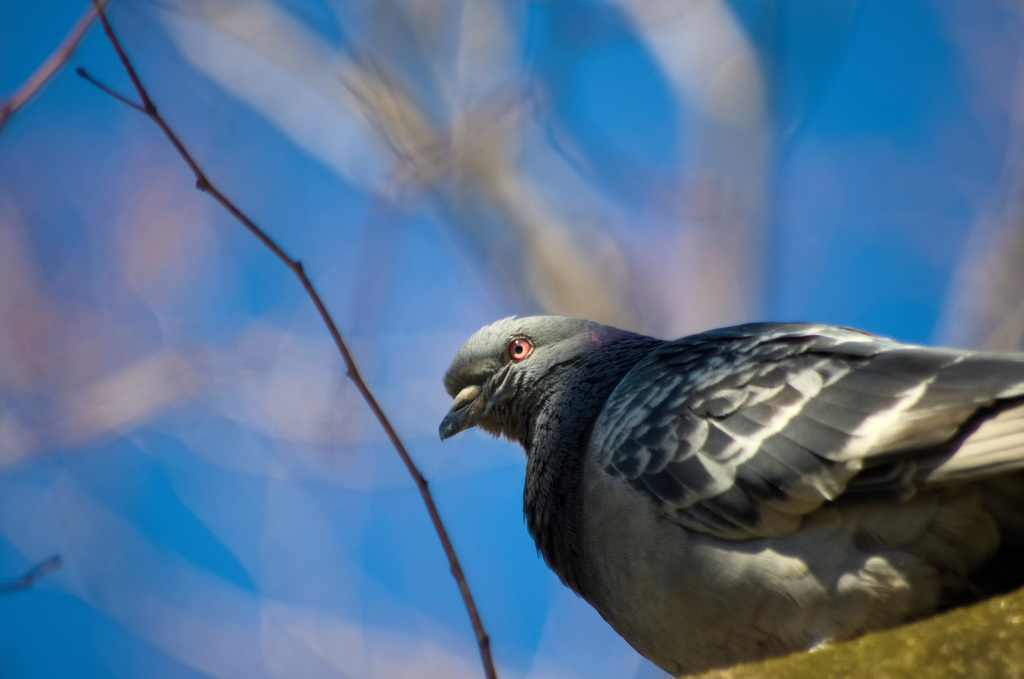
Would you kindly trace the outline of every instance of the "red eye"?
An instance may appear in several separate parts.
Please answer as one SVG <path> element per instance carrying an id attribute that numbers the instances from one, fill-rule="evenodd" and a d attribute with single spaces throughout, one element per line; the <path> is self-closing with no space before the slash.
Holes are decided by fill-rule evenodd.
<path id="1" fill-rule="evenodd" d="M 530 355 L 533 350 L 533 345 L 528 339 L 522 338 L 517 338 L 510 341 L 508 348 L 509 357 L 514 361 L 521 361 Z"/>

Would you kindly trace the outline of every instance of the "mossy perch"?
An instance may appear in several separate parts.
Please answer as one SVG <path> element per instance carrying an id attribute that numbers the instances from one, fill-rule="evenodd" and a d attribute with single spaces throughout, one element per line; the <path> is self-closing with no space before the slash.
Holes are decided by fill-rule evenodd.
<path id="1" fill-rule="evenodd" d="M 899 679 L 905 678 L 952 679 L 957 678 L 1010 679 L 1024 677 L 1024 589 L 1003 597 L 997 597 L 973 606 L 961 608 L 911 624 L 825 647 L 815 651 L 699 674 L 700 679 Z"/>

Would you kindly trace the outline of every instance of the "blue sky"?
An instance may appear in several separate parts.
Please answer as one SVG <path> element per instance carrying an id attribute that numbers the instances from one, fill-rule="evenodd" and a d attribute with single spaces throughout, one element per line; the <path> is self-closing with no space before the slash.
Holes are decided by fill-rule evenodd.
<path id="1" fill-rule="evenodd" d="M 305 266 L 351 346 L 362 371 L 429 481 L 478 600 L 503 677 L 660 677 L 544 567 L 522 524 L 522 451 L 473 431 L 441 444 L 435 430 L 449 404 L 440 377 L 461 342 L 477 327 L 510 314 L 549 312 L 590 315 L 664 337 L 751 320 L 810 320 L 854 326 L 916 343 L 981 341 L 975 281 L 1013 195 L 1014 108 L 1024 20 L 1011 3 L 842 1 L 695 3 L 675 8 L 625 3 L 360 3 L 185 1 L 113 4 L 111 17 L 159 108 L 218 185 Z M 0 673 L 13 677 L 480 676 L 472 632 L 417 492 L 351 384 L 315 311 L 292 276 L 206 195 L 152 123 L 75 76 L 78 65 L 125 94 L 131 88 L 102 33 L 94 26 L 70 66 L 0 132 L 0 578 L 14 578 L 56 553 L 65 563 L 31 589 L 0 597 Z M 87 5 L 83 2 L 11 0 L 0 5 L 0 95 L 7 97 L 56 46 Z"/>

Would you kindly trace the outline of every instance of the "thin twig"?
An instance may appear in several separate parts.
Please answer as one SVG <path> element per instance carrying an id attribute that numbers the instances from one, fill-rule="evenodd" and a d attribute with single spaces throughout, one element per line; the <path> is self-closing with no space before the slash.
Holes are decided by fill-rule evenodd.
<path id="1" fill-rule="evenodd" d="M 141 105 L 133 101 L 100 81 L 87 72 L 84 68 L 80 67 L 75 70 L 79 76 L 114 98 L 126 105 L 140 112 L 148 115 L 146 109 Z"/>
<path id="2" fill-rule="evenodd" d="M 59 568 L 62 566 L 62 560 L 60 556 L 54 556 L 34 566 L 20 578 L 2 583 L 0 583 L 0 596 L 8 594 L 33 587 L 37 580 L 46 574 Z"/>
<path id="3" fill-rule="evenodd" d="M 0 131 L 8 123 L 10 119 L 36 95 L 40 92 L 71 58 L 97 15 L 97 5 L 88 8 L 57 48 L 9 98 L 0 105 Z M 99 4 L 102 5 L 105 0 L 101 0 Z"/>
<path id="4" fill-rule="evenodd" d="M 460 591 L 474 630 L 487 679 L 496 679 L 497 675 L 490 648 L 490 642 L 463 571 L 429 489 L 427 481 L 420 472 L 369 388 L 364 381 L 342 336 L 316 289 L 306 274 L 301 262 L 291 257 L 212 183 L 187 149 L 159 113 L 112 28 L 101 5 L 101 0 L 93 0 L 106 34 L 135 88 L 142 105 L 133 107 L 147 115 L 162 131 L 195 175 L 197 188 L 209 194 L 239 221 L 297 277 L 316 308 L 343 358 L 348 376 L 370 408 L 403 462 L 419 491 L 449 563 L 451 571 Z M 121 102 L 132 103 L 123 96 L 115 96 Z M 103 91 L 114 95 L 108 87 L 102 87 Z"/>

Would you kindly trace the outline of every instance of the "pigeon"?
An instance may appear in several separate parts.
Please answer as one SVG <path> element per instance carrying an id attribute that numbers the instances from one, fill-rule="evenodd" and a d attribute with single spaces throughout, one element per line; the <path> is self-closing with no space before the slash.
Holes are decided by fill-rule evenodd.
<path id="1" fill-rule="evenodd" d="M 540 316 L 503 319 L 474 333 L 457 353 L 443 379 L 453 404 L 439 427 L 442 440 L 474 426 L 522 445 L 527 457 L 523 508 L 528 529 L 548 566 L 640 653 L 671 674 L 680 675 L 794 652 L 899 624 L 1022 584 L 1024 565 L 1024 354 L 979 352 L 914 346 L 848 328 L 806 323 L 747 323 L 666 342 L 575 317 Z"/>

